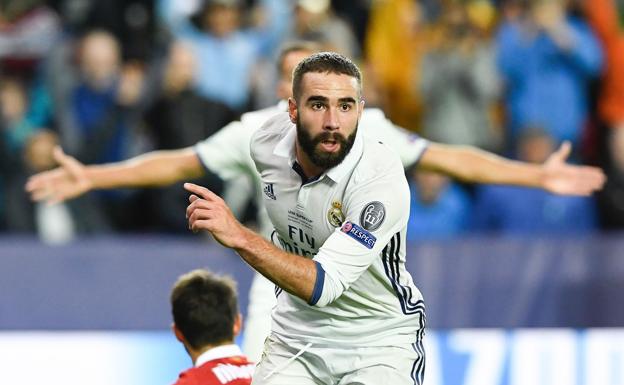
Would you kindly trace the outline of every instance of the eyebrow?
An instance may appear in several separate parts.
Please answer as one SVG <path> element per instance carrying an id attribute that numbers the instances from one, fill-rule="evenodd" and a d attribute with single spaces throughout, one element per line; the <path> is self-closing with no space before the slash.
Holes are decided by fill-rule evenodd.
<path id="1" fill-rule="evenodd" d="M 318 95 L 311 95 L 306 101 L 307 103 L 312 102 L 323 102 L 327 103 L 329 100 L 327 97 Z M 351 103 L 355 104 L 356 102 L 355 98 L 349 97 L 342 97 L 344 98 L 339 98 L 338 101 L 340 103 Z"/>

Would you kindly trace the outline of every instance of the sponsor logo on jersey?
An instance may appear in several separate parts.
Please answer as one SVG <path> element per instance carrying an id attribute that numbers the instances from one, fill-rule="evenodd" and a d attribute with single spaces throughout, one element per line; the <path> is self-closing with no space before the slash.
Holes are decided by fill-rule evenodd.
<path id="1" fill-rule="evenodd" d="M 252 376 L 255 369 L 255 365 L 251 364 L 243 365 L 236 365 L 219 363 L 216 367 L 212 368 L 212 373 L 216 376 L 220 383 L 225 384 L 232 382 L 238 379 L 251 379 Z"/>
<path id="2" fill-rule="evenodd" d="M 366 230 L 354 223 L 347 221 L 341 226 L 341 231 L 345 233 L 368 248 L 368 249 L 372 249 L 376 242 L 376 238 Z"/>
<path id="3" fill-rule="evenodd" d="M 379 228 L 383 222 L 385 218 L 385 208 L 382 202 L 374 201 L 367 204 L 363 209 L 360 215 L 360 222 L 363 228 L 370 231 L 373 231 Z"/>
<path id="4" fill-rule="evenodd" d="M 273 200 L 276 200 L 276 197 L 274 191 L 273 183 L 267 183 L 263 189 L 264 194 L 269 198 Z"/>
<path id="5" fill-rule="evenodd" d="M 330 208 L 327 214 L 327 218 L 329 222 L 333 227 L 337 227 L 341 226 L 345 219 L 345 217 L 341 209 L 343 205 L 338 201 L 332 201 L 332 208 Z"/>

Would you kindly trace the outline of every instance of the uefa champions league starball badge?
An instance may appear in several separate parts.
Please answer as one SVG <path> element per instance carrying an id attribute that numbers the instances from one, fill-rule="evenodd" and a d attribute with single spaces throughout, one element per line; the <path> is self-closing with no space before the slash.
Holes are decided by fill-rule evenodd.
<path id="1" fill-rule="evenodd" d="M 345 217 L 341 209 L 343 205 L 338 201 L 332 201 L 332 207 L 328 210 L 327 216 L 329 223 L 334 227 L 340 227 L 344 221 Z"/>

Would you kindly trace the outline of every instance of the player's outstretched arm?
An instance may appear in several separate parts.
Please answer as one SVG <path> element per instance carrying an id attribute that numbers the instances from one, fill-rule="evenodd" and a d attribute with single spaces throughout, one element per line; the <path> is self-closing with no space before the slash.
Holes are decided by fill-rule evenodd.
<path id="1" fill-rule="evenodd" d="M 435 143 L 431 143 L 420 159 L 419 167 L 447 174 L 451 176 L 468 182 L 496 184 L 506 184 L 540 188 L 556 194 L 567 195 L 589 195 L 596 191 L 601 189 L 605 182 L 606 178 L 602 170 L 596 167 L 572 165 L 566 162 L 571 150 L 571 143 L 565 142 L 542 164 L 531 164 L 507 159 L 472 147 L 447 145 Z"/>
<path id="2" fill-rule="evenodd" d="M 99 165 L 86 166 L 74 158 L 64 153 L 59 147 L 54 150 L 54 159 L 60 164 L 58 168 L 33 175 L 28 181 L 25 187 L 33 200 L 55 203 L 74 198 L 94 189 L 107 189 L 125 187 L 139 187 L 168 185 L 182 180 L 195 178 L 203 175 L 204 171 L 200 161 L 192 147 L 176 150 L 150 152 L 122 162 Z"/>
<path id="3" fill-rule="evenodd" d="M 255 233 L 238 222 L 223 199 L 206 188 L 190 183 L 185 183 L 184 188 L 191 193 L 186 213 L 190 229 L 195 232 L 200 231 L 209 231 L 217 241 L 226 247 L 234 249 L 248 264 L 284 290 L 308 302 L 311 300 L 316 281 L 317 271 L 316 263 L 314 261 L 279 249 L 259 235 Z"/>

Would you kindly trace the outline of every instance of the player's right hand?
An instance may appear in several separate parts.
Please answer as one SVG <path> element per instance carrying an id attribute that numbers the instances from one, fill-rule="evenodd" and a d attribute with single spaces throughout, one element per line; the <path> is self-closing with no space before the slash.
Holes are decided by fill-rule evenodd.
<path id="1" fill-rule="evenodd" d="M 189 204 L 186 211 L 186 216 L 189 225 L 189 229 L 194 232 L 203 231 L 209 231 L 218 242 L 227 247 L 232 248 L 237 248 L 244 242 L 245 238 L 243 234 L 245 233 L 244 227 L 236 219 L 223 199 L 208 189 L 204 187 L 191 183 L 185 183 L 184 188 L 192 194 L 189 197 Z"/>
<path id="2" fill-rule="evenodd" d="M 65 154 L 61 148 L 57 146 L 54 150 L 53 157 L 60 166 L 58 168 L 36 174 L 30 177 L 25 186 L 26 191 L 30 194 L 32 200 L 37 201 L 45 201 L 50 204 L 53 204 L 77 197 L 89 191 L 93 187 L 86 174 L 86 167 L 76 159 L 70 156 Z"/>

